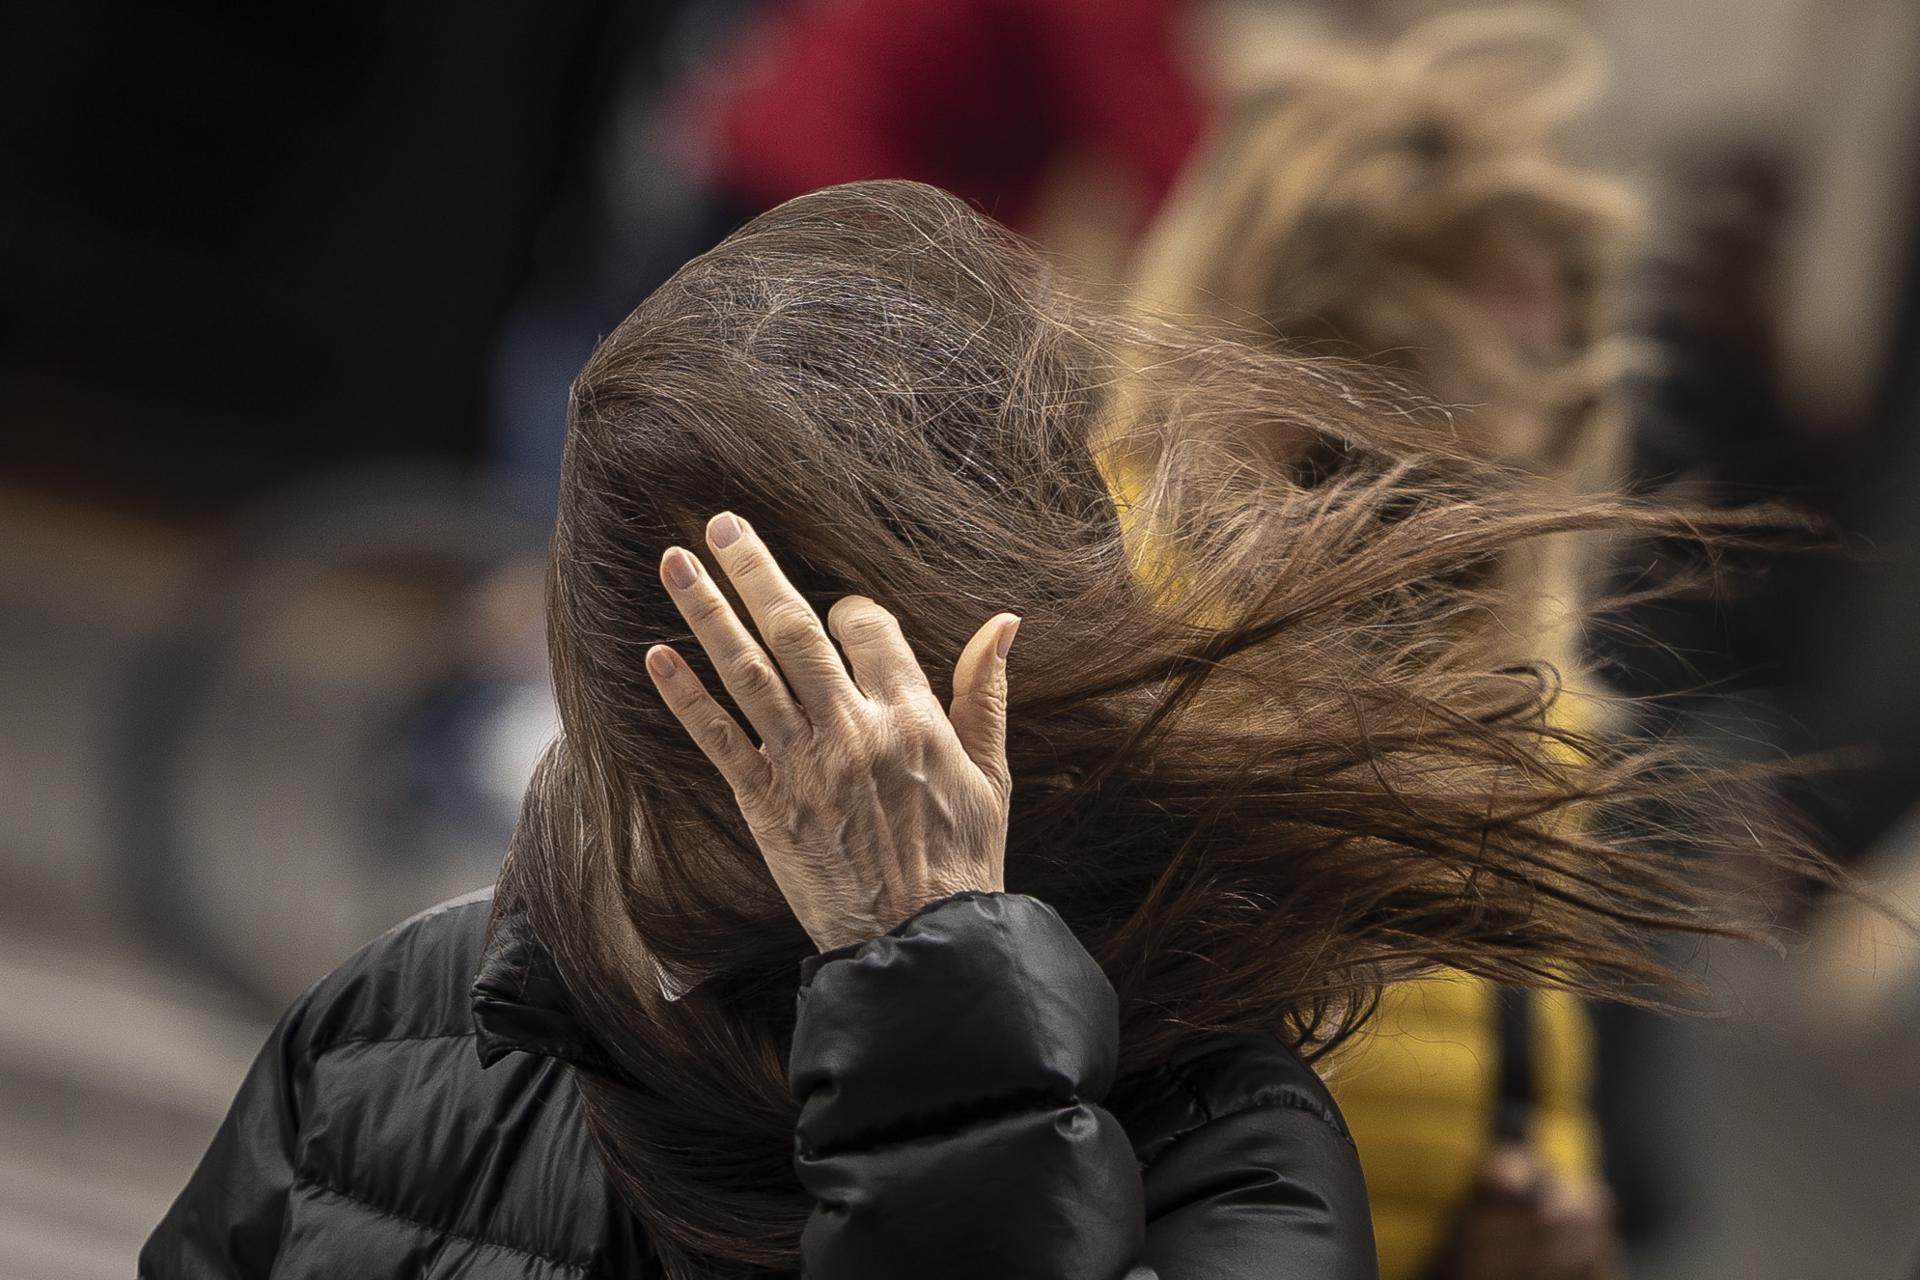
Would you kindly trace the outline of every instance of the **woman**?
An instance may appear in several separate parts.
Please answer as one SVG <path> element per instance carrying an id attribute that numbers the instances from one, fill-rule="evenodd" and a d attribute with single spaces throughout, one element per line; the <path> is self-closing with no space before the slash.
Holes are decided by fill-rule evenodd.
<path id="1" fill-rule="evenodd" d="M 1313 59 L 1310 70 L 1245 93 L 1151 230 L 1137 271 L 1140 293 L 1158 306 L 1214 316 L 1254 341 L 1340 349 L 1383 366 L 1424 397 L 1454 405 L 1449 425 L 1480 455 L 1527 469 L 1577 499 L 1619 484 L 1628 410 L 1622 384 L 1630 349 L 1621 314 L 1637 208 L 1623 187 L 1569 163 L 1556 133 L 1598 84 L 1603 58 L 1595 40 L 1568 16 L 1527 8 L 1446 14 L 1372 54 Z M 1469 1280 L 1507 1274 L 1603 1275 L 1611 1270 L 1610 1194 L 1602 1181 L 1597 1126 L 1587 1101 L 1594 1036 L 1578 1000 L 1563 992 L 1519 993 L 1455 972 L 1391 987 L 1366 1037 L 1343 1050 L 1327 1074 L 1363 1154 L 1383 1280 Z M 1560 536 L 1512 549 L 1496 569 L 1510 584 L 1505 612 L 1485 617 L 1516 659 L 1542 660 L 1579 679 L 1582 610 L 1595 570 L 1595 537 Z M 1593 717 L 1601 703 L 1576 691 L 1555 704 L 1563 724 Z"/>
<path id="2" fill-rule="evenodd" d="M 1363 1183 L 1338 1111 L 1306 1063 L 1363 1023 L 1379 984 L 1445 963 L 1501 981 L 1641 996 L 1668 977 L 1648 943 L 1654 931 L 1742 932 L 1671 847 L 1733 828 L 1672 831 L 1683 802 L 1725 782 L 1572 734 L 1551 722 L 1554 680 L 1493 653 L 1469 620 L 1504 598 L 1482 569 L 1508 548 L 1579 529 L 1702 530 L 1715 522 L 1542 493 L 1320 365 L 1079 303 L 1043 259 L 951 197 L 909 183 L 826 189 L 764 215 L 673 277 L 604 342 L 575 384 L 550 580 L 550 636 L 565 731 L 540 766 L 498 888 L 409 921 L 317 986 L 282 1021 L 203 1164 L 142 1255 L 143 1275 L 627 1275 L 1363 1277 L 1375 1272 Z M 1312 437 L 1345 461 L 1336 473 L 1246 465 L 1274 435 Z M 1573 808 L 1658 798 L 1670 825 L 1570 829 Z M 1150 466 L 1123 522 L 1100 461 L 1113 448 Z M 1133 539 L 1179 548 L 1177 593 L 1135 575 Z M 1738 843 L 1766 857 L 1794 858 L 1750 813 Z M 1131 406 L 1117 436 L 1109 389 L 1125 381 Z M 916 661 L 953 654 L 953 677 L 926 678 Z"/>

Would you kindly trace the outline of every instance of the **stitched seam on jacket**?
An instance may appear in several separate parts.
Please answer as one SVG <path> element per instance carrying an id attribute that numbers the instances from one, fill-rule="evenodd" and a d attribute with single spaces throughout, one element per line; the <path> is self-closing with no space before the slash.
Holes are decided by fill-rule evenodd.
<path id="1" fill-rule="evenodd" d="M 542 1261 L 569 1271 L 585 1273 L 593 1269 L 591 1264 L 568 1261 L 552 1255 L 502 1242 L 453 1230 L 412 1216 L 373 1202 L 363 1197 L 343 1190 L 306 1173 L 295 1175 L 294 1187 L 306 1186 L 350 1202 L 378 1215 L 391 1218 L 443 1237 Z"/>
<path id="2" fill-rule="evenodd" d="M 1333 1129 L 1351 1146 L 1356 1145 L 1350 1132 L 1329 1107 L 1291 1084 L 1278 1084 L 1256 1089 L 1242 1102 L 1224 1115 L 1233 1115 L 1256 1106 L 1274 1103 L 1313 1114 Z M 1202 1123 L 1210 1123 L 1217 1118 L 1202 1092 L 1192 1082 L 1190 1073 L 1195 1065 L 1215 1055 L 1211 1053 L 1177 1068 L 1164 1063 L 1155 1070 L 1176 1084 L 1193 1102 L 1204 1118 Z M 1191 1129 L 1177 1131 L 1182 1135 Z"/>
<path id="3" fill-rule="evenodd" d="M 315 1062 L 336 1050 L 357 1045 L 418 1042 L 476 1037 L 478 1031 L 471 1028 L 463 1031 L 386 1036 L 382 1035 L 355 1036 L 331 1042 L 309 1052 L 309 1060 Z"/>
<path id="4" fill-rule="evenodd" d="M 1164 1146 L 1142 1168 L 1143 1173 L 1150 1169 L 1181 1141 L 1211 1124 L 1243 1113 L 1264 1109 L 1288 1109 L 1302 1111 L 1316 1118 L 1337 1134 L 1350 1146 L 1354 1145 L 1351 1136 L 1343 1132 L 1328 1119 L 1322 1109 L 1309 1100 L 1286 1088 L 1257 1092 L 1246 1101 L 1226 1111 L 1214 1114 L 1183 1079 L 1181 1084 L 1200 1106 L 1207 1120 L 1167 1135 Z"/>
<path id="5" fill-rule="evenodd" d="M 1000 1095 L 917 1115 L 888 1125 L 876 1127 L 842 1141 L 817 1147 L 798 1142 L 797 1149 L 802 1158 L 821 1160 L 866 1154 L 885 1148 L 950 1138 L 962 1130 L 995 1124 L 1012 1118 L 1080 1109 L 1086 1105 L 1077 1098 L 1063 1099 L 1043 1089 L 1031 1089 Z"/>

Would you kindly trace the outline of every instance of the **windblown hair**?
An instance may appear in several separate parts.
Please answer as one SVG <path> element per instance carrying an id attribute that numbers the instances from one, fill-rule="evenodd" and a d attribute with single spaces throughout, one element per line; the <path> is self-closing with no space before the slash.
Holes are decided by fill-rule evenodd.
<path id="1" fill-rule="evenodd" d="M 1627 423 L 1620 382 L 1634 361 L 1635 345 L 1622 329 L 1624 284 L 1641 219 L 1638 203 L 1624 184 L 1569 162 L 1558 135 L 1603 79 L 1604 57 L 1586 29 L 1556 10 L 1510 6 L 1451 13 L 1417 27 L 1379 53 L 1316 58 L 1309 69 L 1243 91 L 1150 230 L 1135 271 L 1139 297 L 1150 306 L 1219 320 L 1250 340 L 1341 354 L 1391 370 L 1399 383 L 1452 409 L 1449 424 L 1467 448 L 1549 477 L 1571 493 L 1604 491 L 1619 484 Z M 1509 557 L 1503 572 L 1530 577 L 1529 602 L 1546 610 L 1578 599 L 1592 573 L 1598 540 L 1564 538 Z M 1572 609 L 1521 627 L 1527 644 L 1548 644 L 1559 661 L 1572 657 Z"/>
<path id="2" fill-rule="evenodd" d="M 1620 280 L 1641 220 L 1638 202 L 1620 182 L 1570 162 L 1558 135 L 1603 78 L 1604 58 L 1583 27 L 1555 11 L 1515 7 L 1455 13 L 1417 27 L 1379 54 L 1330 57 L 1286 79 L 1243 94 L 1189 170 L 1148 236 L 1137 272 L 1141 293 L 1176 312 L 1213 314 L 1259 334 L 1306 342 L 1407 371 L 1439 400 L 1475 409 L 1468 432 L 1484 452 L 1547 469 L 1568 467 L 1589 415 L 1612 388 L 1632 346 L 1620 333 Z"/>
<path id="3" fill-rule="evenodd" d="M 1810 865 L 1793 842 L 1760 826 L 1683 822 L 1691 800 L 1706 814 L 1732 783 L 1688 763 L 1555 727 L 1555 673 L 1509 660 L 1476 621 L 1507 602 L 1479 566 L 1533 540 L 1566 533 L 1627 531 L 1739 540 L 1752 517 L 1674 513 L 1607 497 L 1571 503 L 1523 469 L 1498 466 L 1392 396 L 1356 389 L 1351 370 L 1077 298 L 1046 258 L 950 196 L 910 183 L 866 183 L 819 191 L 765 214 L 680 271 L 604 341 L 575 382 L 550 580 L 551 647 L 564 730 L 536 772 L 495 907 L 524 915 L 616 1070 L 577 1073 L 584 1114 L 610 1174 L 676 1276 L 794 1267 L 807 1204 L 789 1167 L 795 1109 L 785 1077 L 797 963 L 812 948 L 776 889 L 724 785 L 658 699 L 642 669 L 648 644 L 689 639 L 655 568 L 669 543 L 697 545 L 707 516 L 727 508 L 749 517 L 816 608 L 857 590 L 891 609 L 940 688 L 966 638 L 997 609 L 1025 618 L 1012 658 L 1008 754 L 1014 783 L 1006 883 L 1057 908 L 1118 988 L 1127 1070 L 1218 1030 L 1274 1027 L 1311 1056 L 1336 1044 L 1365 1018 L 1378 985 L 1444 964 L 1507 982 L 1650 1000 L 1674 981 L 1651 943 L 1664 932 L 1749 933 L 1736 902 L 1723 902 L 1683 847 L 1727 841 L 1792 870 Z M 1248 462 L 1275 435 L 1321 440 L 1343 465 L 1315 476 Z M 1178 592 L 1142 579 L 1123 523 L 1178 548 Z M 1153 463 L 1123 522 L 1101 459 L 1116 446 Z M 721 689 L 698 644 L 681 648 L 715 693 Z M 1658 829 L 1627 817 L 1649 797 L 1661 800 Z M 1568 822 L 1575 810 L 1623 814 L 1619 820 Z"/>

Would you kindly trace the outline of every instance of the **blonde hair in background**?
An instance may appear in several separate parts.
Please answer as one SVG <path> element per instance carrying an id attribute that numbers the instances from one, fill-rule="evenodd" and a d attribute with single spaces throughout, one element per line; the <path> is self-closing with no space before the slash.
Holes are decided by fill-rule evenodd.
<path id="1" fill-rule="evenodd" d="M 1626 423 L 1620 378 L 1639 358 L 1620 323 L 1622 282 L 1640 224 L 1639 203 L 1621 182 L 1575 165 L 1562 155 L 1558 137 L 1605 80 L 1604 52 L 1587 30 L 1554 9 L 1524 7 L 1458 12 L 1423 23 L 1378 53 L 1333 55 L 1259 83 L 1245 83 L 1144 242 L 1134 277 L 1143 309 L 1205 319 L 1249 338 L 1362 361 L 1385 370 L 1411 394 L 1446 406 L 1455 444 L 1565 486 L 1569 496 L 1611 490 L 1620 482 Z M 1522 613 L 1501 619 L 1518 649 L 1574 667 L 1578 618 L 1597 548 L 1593 539 L 1560 538 L 1528 548 L 1500 566 Z M 1135 454 L 1115 466 L 1122 494 L 1138 491 L 1153 460 Z M 1267 442 L 1284 466 L 1325 466 L 1301 456 L 1302 438 Z"/>

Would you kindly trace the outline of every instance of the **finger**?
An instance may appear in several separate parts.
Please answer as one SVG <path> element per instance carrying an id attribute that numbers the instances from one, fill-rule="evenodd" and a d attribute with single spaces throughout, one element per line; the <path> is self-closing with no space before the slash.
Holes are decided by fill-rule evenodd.
<path id="1" fill-rule="evenodd" d="M 808 721 L 787 688 L 781 674 L 696 557 L 681 547 L 673 547 L 662 557 L 661 576 L 673 600 L 711 660 L 721 680 L 759 737 L 777 749 L 796 740 L 807 731 Z"/>
<path id="2" fill-rule="evenodd" d="M 912 697 L 931 697 L 931 689 L 925 674 L 906 641 L 895 616 L 865 596 L 847 596 L 836 602 L 827 613 L 827 629 L 840 644 L 854 680 L 865 696 L 878 700 L 897 701 Z"/>
<path id="3" fill-rule="evenodd" d="M 971 639 L 956 664 L 953 695 L 948 718 L 968 756 L 994 786 L 1003 804 L 1010 798 L 1011 782 L 1006 756 L 1007 666 L 1006 654 L 1022 620 L 1011 614 L 1000 614 L 989 620 Z"/>
<path id="4" fill-rule="evenodd" d="M 764 786 L 771 771 L 765 756 L 758 750 L 731 715 L 712 697 L 680 656 L 668 646 L 658 645 L 647 651 L 646 666 L 665 702 L 699 748 L 718 769 L 738 798 L 752 795 Z"/>
<path id="5" fill-rule="evenodd" d="M 813 608 L 787 578 L 761 539 L 745 520 L 730 512 L 715 516 L 708 524 L 708 541 L 723 570 L 745 604 L 767 648 L 792 687 L 799 704 L 818 721 L 859 693 Z"/>
<path id="6" fill-rule="evenodd" d="M 1515 1143 L 1502 1143 L 1489 1153 L 1480 1170 L 1479 1188 L 1482 1193 L 1495 1198 L 1513 1201 L 1528 1201 L 1540 1192 L 1544 1171 L 1537 1157 L 1526 1146 Z"/>

